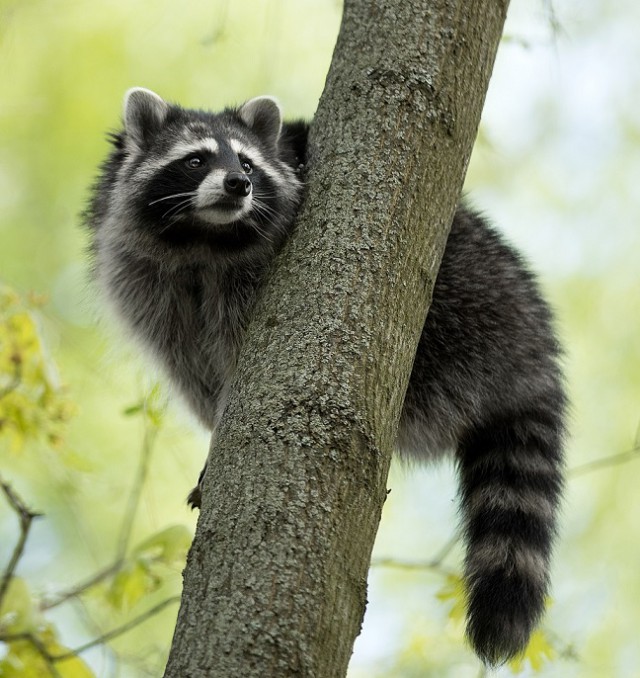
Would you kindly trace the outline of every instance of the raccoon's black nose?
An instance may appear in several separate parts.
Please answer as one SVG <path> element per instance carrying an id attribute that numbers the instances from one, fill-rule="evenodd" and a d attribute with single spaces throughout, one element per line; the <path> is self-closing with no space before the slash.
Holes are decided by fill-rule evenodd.
<path id="1" fill-rule="evenodd" d="M 245 174 L 238 172 L 229 172 L 224 179 L 224 189 L 230 194 L 243 197 L 248 196 L 251 191 L 252 186 L 251 181 Z"/>

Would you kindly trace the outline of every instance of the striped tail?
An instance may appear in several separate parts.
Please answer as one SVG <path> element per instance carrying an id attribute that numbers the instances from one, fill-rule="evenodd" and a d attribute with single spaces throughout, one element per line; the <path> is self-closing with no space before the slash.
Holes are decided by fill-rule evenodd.
<path id="1" fill-rule="evenodd" d="M 465 579 L 467 591 L 467 636 L 475 651 L 486 664 L 494 666 L 508 660 L 526 648 L 530 635 L 542 616 L 549 587 L 549 565 L 557 524 L 558 507 L 563 485 L 563 404 L 554 411 L 548 407 L 518 413 L 490 421 L 469 431 L 461 441 L 459 462 L 460 466 L 462 509 L 466 542 Z"/>

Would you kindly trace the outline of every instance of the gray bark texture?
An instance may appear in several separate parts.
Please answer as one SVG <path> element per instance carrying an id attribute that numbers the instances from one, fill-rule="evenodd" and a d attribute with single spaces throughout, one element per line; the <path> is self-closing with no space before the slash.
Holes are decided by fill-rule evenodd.
<path id="1" fill-rule="evenodd" d="M 345 0 L 343 20 L 326 85 L 312 128 L 307 195 L 295 235 L 285 247 L 257 305 L 242 352 L 230 399 L 210 457 L 198 527 L 185 569 L 182 601 L 165 677 L 170 678 L 337 678 L 344 676 L 365 611 L 370 556 L 387 490 L 387 475 L 405 391 L 451 220 L 460 194 L 507 9 L 508 0 Z"/>

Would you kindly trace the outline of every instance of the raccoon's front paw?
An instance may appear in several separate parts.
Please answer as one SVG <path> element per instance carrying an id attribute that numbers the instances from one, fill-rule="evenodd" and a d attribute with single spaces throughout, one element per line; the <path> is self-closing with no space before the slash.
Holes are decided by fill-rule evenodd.
<path id="1" fill-rule="evenodd" d="M 192 489 L 188 496 L 187 501 L 188 504 L 192 510 L 196 508 L 201 509 L 201 490 L 200 485 L 198 485 Z"/>
<path id="2" fill-rule="evenodd" d="M 207 468 L 207 464 L 206 463 L 199 475 L 197 485 L 193 489 L 188 496 L 187 501 L 192 510 L 196 508 L 200 509 L 201 507 L 202 491 L 201 493 L 203 479 Z"/>

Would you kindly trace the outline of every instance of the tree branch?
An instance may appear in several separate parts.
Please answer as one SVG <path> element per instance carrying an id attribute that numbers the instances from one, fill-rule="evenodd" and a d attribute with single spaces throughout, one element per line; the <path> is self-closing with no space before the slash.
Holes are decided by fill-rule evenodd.
<path id="1" fill-rule="evenodd" d="M 70 599 L 78 596 L 117 573 L 123 564 L 123 559 L 116 559 L 112 564 L 100 570 L 96 573 L 85 580 L 66 590 L 56 594 L 52 598 L 43 600 L 39 608 L 44 611 L 57 607 Z"/>
<path id="2" fill-rule="evenodd" d="M 394 558 L 376 558 L 372 560 L 371 567 L 380 567 L 395 568 L 409 570 L 435 570 L 446 575 L 456 575 L 454 571 L 442 566 L 445 559 L 460 540 L 459 535 L 454 535 L 431 560 L 423 561 L 405 561 Z"/>
<path id="3" fill-rule="evenodd" d="M 604 457 L 596 460 L 579 465 L 569 470 L 567 475 L 570 477 L 575 477 L 608 467 L 622 464 L 640 458 L 640 445 L 638 445 L 627 451 L 613 455 Z"/>
<path id="4" fill-rule="evenodd" d="M 145 428 L 140 460 L 134 482 L 129 496 L 117 545 L 116 556 L 116 562 L 122 562 L 127 552 L 133 527 L 139 504 L 142 491 L 147 478 L 151 458 L 158 430 L 157 426 L 150 424 L 145 416 Z"/>
<path id="5" fill-rule="evenodd" d="M 158 427 L 150 423 L 145 416 L 145 428 L 139 464 L 133 484 L 130 491 L 116 547 L 116 555 L 113 562 L 84 581 L 56 595 L 49 600 L 44 600 L 41 605 L 42 610 L 51 609 L 85 592 L 118 572 L 124 563 L 129 545 L 130 539 L 142 492 L 147 479 L 151 459 L 158 431 Z"/>
<path id="6" fill-rule="evenodd" d="M 66 653 L 52 656 L 53 661 L 58 662 L 75 657 L 88 650 L 98 645 L 106 643 L 128 632 L 150 618 L 158 614 L 167 607 L 180 601 L 180 596 L 173 596 L 163 601 L 126 623 Z"/>
<path id="7" fill-rule="evenodd" d="M 31 525 L 33 520 L 41 516 L 41 513 L 31 511 L 12 488 L 0 478 L 0 486 L 9 504 L 18 516 L 20 525 L 20 536 L 7 566 L 0 581 L 0 609 L 10 582 L 16 567 L 23 553 Z"/>

